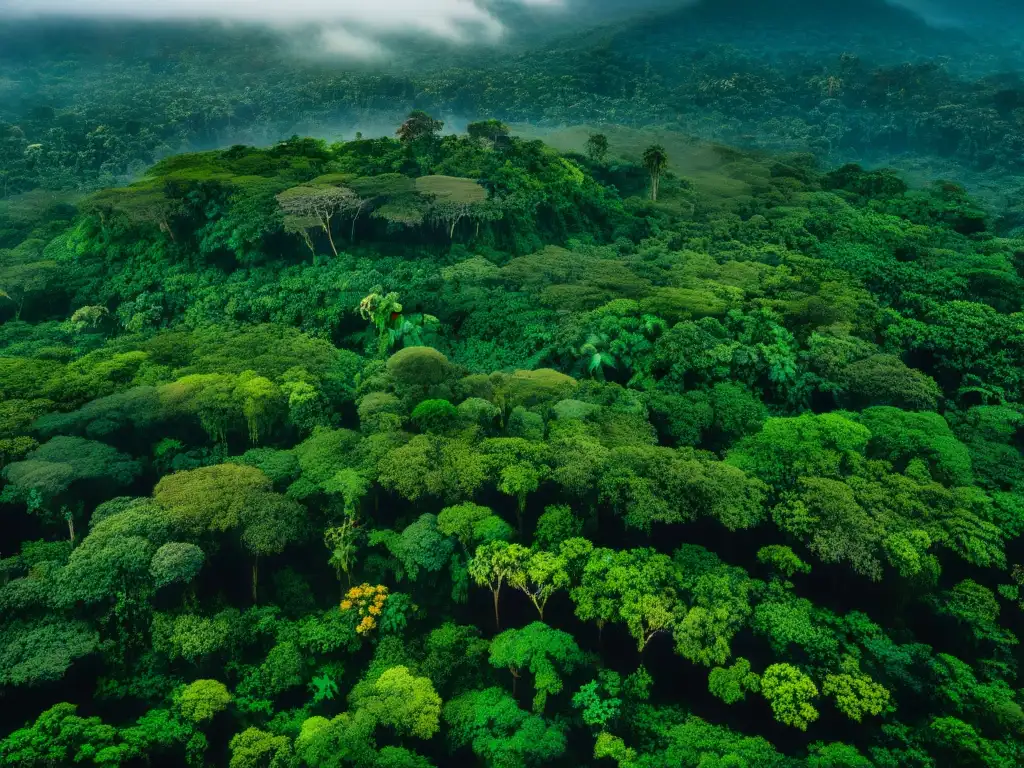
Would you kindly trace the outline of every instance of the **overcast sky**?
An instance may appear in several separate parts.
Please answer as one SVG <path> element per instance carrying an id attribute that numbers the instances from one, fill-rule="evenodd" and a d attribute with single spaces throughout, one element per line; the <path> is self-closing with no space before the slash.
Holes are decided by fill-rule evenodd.
<path id="1" fill-rule="evenodd" d="M 381 37 L 394 32 L 414 32 L 457 41 L 490 41 L 499 39 L 503 31 L 501 23 L 479 3 L 472 0 L 0 0 L 0 16 L 45 16 L 156 20 L 179 19 L 253 22 L 286 28 L 313 24 L 321 28 L 321 46 L 334 52 L 368 59 L 386 53 Z M 574 13 L 561 19 L 592 23 L 602 10 L 617 8 L 639 10 L 643 7 L 681 5 L 698 0 L 511 0 L 495 1 L 553 10 L 566 9 Z M 921 12 L 935 22 L 962 23 L 969 14 L 960 0 L 888 0 Z M 971 0 L 983 6 L 1003 2 L 1024 5 L 1024 0 Z"/>
<path id="2" fill-rule="evenodd" d="M 504 31 L 499 21 L 480 4 L 470 0 L 0 0 L 0 16 L 55 17 L 71 17 L 104 19 L 161 20 L 177 19 L 259 23 L 287 29 L 313 24 L 321 29 L 320 47 L 331 52 L 358 58 L 372 58 L 387 53 L 380 41 L 381 34 L 408 32 L 424 34 L 455 41 L 491 41 L 499 39 Z M 504 0 L 517 5 L 558 9 L 564 0 Z"/>
<path id="3" fill-rule="evenodd" d="M 486 11 L 472 0 L 286 0 L 129 0 L 0 0 L 0 13 L 34 16 L 65 16 L 164 20 L 170 18 L 260 22 L 277 25 L 319 24 L 389 31 L 408 30 L 424 31 L 447 37 L 458 37 L 472 32 L 493 35 L 501 34 L 500 24 Z M 561 0 L 514 0 L 522 5 L 545 6 L 558 5 Z"/>

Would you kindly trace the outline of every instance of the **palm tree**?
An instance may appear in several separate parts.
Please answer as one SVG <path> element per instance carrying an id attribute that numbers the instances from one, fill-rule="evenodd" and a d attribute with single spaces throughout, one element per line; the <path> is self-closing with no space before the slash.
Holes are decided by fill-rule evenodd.
<path id="1" fill-rule="evenodd" d="M 591 334 L 587 339 L 586 343 L 581 347 L 580 351 L 588 373 L 593 377 L 603 381 L 605 377 L 604 368 L 616 368 L 616 359 L 609 349 L 609 338 L 607 334 Z"/>
<path id="2" fill-rule="evenodd" d="M 656 202 L 661 175 L 668 163 L 668 156 L 666 151 L 663 146 L 655 144 L 648 147 L 643 154 L 643 162 L 651 177 L 651 200 Z"/>

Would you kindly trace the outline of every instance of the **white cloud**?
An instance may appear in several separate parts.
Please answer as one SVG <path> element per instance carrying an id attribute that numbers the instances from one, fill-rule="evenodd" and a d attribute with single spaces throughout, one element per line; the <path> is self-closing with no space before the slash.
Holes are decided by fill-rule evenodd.
<path id="1" fill-rule="evenodd" d="M 345 24 L 382 31 L 418 30 L 446 36 L 454 35 L 461 26 L 468 25 L 490 34 L 500 33 L 500 25 L 489 12 L 472 0 L 289 0 L 285 2 L 278 0 L 0 0 L 0 12 L 14 15 L 113 18 L 146 20 L 199 19 L 253 22 L 285 26 L 316 24 L 332 25 Z M 557 5 L 557 0 L 517 0 L 526 5 Z"/>
<path id="2" fill-rule="evenodd" d="M 313 53 L 318 55 L 335 56 L 362 59 L 377 59 L 383 57 L 387 52 L 385 48 L 375 40 L 367 37 L 354 34 L 341 27 L 333 26 L 323 30 L 319 37 L 319 46 Z"/>
<path id="3" fill-rule="evenodd" d="M 377 58 L 388 52 L 380 41 L 380 36 L 398 33 L 422 34 L 461 42 L 498 40 L 504 29 L 493 14 L 475 0 L 0 0 L 0 16 L 116 19 L 150 21 L 197 20 L 260 24 L 285 30 L 313 26 L 320 29 L 321 52 L 357 58 Z M 558 7 L 563 0 L 510 0 L 522 5 Z"/>

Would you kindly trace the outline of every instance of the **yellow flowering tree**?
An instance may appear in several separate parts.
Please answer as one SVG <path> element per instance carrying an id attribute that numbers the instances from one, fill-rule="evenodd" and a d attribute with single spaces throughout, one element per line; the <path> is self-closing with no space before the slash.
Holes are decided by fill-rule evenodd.
<path id="1" fill-rule="evenodd" d="M 365 583 L 348 590 L 339 606 L 343 612 L 356 611 L 360 620 L 356 628 L 357 633 L 365 634 L 377 627 L 377 623 L 389 594 L 386 586 L 380 585 L 373 586 Z"/>

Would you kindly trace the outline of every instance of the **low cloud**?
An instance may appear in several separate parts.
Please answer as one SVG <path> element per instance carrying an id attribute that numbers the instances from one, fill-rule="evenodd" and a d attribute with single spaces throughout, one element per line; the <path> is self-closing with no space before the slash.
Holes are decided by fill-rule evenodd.
<path id="1" fill-rule="evenodd" d="M 255 24 L 287 30 L 311 26 L 318 28 L 322 46 L 326 52 L 360 58 L 379 57 L 387 52 L 380 39 L 397 34 L 418 34 L 460 42 L 493 41 L 500 39 L 504 31 L 502 24 L 487 7 L 473 0 L 289 0 L 285 2 L 278 0 L 0 0 L 0 17 L 43 18 L 83 18 L 108 20 L 161 21 L 212 21 Z M 559 7 L 563 0 L 509 0 L 515 4 L 523 6 Z"/>

